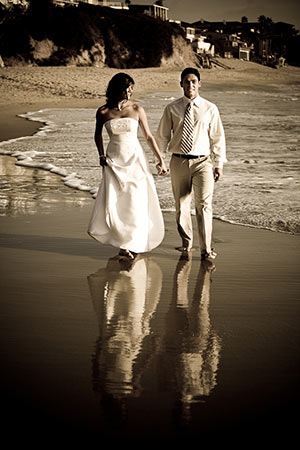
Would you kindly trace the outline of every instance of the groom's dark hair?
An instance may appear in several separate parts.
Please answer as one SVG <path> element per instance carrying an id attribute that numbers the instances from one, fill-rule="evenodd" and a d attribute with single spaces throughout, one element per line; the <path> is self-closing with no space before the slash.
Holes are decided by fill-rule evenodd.
<path id="1" fill-rule="evenodd" d="M 188 67 L 183 70 L 181 74 L 181 82 L 183 81 L 186 75 L 190 74 L 194 74 L 198 79 L 200 82 L 200 74 L 198 70 L 196 68 Z"/>

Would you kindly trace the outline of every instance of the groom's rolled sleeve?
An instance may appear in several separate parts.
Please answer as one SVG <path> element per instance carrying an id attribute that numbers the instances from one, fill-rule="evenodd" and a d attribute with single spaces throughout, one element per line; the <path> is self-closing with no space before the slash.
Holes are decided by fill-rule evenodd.
<path id="1" fill-rule="evenodd" d="M 223 164 L 227 162 L 226 153 L 226 145 L 224 129 L 222 123 L 219 112 L 217 107 L 215 106 L 212 116 L 209 132 L 210 144 L 211 148 L 211 152 L 213 155 L 214 160 L 214 164 L 216 168 L 223 168 Z"/>
<path id="2" fill-rule="evenodd" d="M 172 135 L 172 127 L 173 127 L 171 114 L 169 109 L 168 106 L 164 109 L 164 111 L 160 121 L 155 135 L 155 139 L 161 152 L 165 153 L 167 151 L 168 145 L 171 139 Z"/>

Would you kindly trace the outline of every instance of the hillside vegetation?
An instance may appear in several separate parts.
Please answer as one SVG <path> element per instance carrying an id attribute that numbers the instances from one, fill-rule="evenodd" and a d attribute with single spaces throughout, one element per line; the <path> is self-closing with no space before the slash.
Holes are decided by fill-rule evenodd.
<path id="1" fill-rule="evenodd" d="M 131 68 L 158 67 L 162 64 L 180 65 L 193 61 L 194 56 L 192 50 L 185 41 L 180 27 L 174 24 L 155 19 L 143 14 L 132 14 L 125 10 L 121 11 L 103 7 L 81 4 L 76 8 L 71 6 L 62 8 L 55 6 L 50 2 L 33 2 L 28 11 L 16 6 L 8 11 L 1 7 L 0 52 L 5 65 L 27 64 L 56 66 L 61 65 L 89 65 L 106 66 L 114 68 Z"/>

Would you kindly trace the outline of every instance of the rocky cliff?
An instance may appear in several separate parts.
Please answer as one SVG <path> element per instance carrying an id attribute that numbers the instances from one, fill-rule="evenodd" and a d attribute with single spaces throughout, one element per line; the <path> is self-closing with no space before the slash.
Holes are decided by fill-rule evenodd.
<path id="1" fill-rule="evenodd" d="M 116 68 L 134 68 L 168 66 L 182 66 L 196 63 L 193 51 L 184 39 L 182 30 L 178 25 L 158 20 L 142 14 L 132 14 L 127 11 L 118 11 L 113 9 L 82 4 L 77 8 L 71 7 L 56 7 L 49 3 L 45 7 L 37 10 L 30 8 L 26 10 L 16 7 L 8 10 L 1 9 L 0 42 L 0 53 L 5 65 L 27 64 L 56 66 L 60 65 L 99 66 L 104 66 Z"/>

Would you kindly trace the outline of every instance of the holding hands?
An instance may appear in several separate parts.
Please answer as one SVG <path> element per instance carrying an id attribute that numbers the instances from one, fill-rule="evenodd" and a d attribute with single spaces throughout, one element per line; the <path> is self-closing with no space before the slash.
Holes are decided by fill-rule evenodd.
<path id="1" fill-rule="evenodd" d="M 162 160 L 161 162 L 156 165 L 157 170 L 158 174 L 158 175 L 163 176 L 167 176 L 169 174 L 169 170 L 166 166 L 164 161 Z"/>

